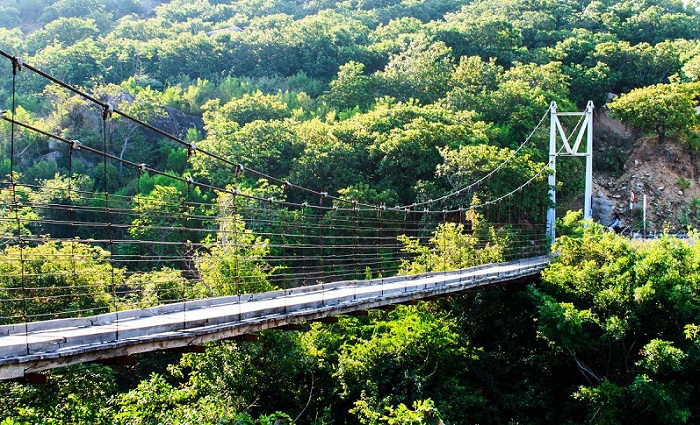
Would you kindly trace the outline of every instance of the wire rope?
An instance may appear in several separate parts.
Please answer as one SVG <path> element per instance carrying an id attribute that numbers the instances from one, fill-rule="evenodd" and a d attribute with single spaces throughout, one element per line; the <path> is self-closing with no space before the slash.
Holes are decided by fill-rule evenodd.
<path id="1" fill-rule="evenodd" d="M 189 155 L 200 153 L 235 168 L 237 174 L 246 172 L 283 186 L 288 189 L 296 189 L 319 197 L 324 198 L 347 205 L 351 205 L 355 208 L 378 209 L 377 208 L 398 210 L 433 204 L 457 195 L 469 190 L 494 174 L 509 162 L 529 141 L 546 117 L 546 113 L 535 128 L 513 153 L 493 170 L 475 182 L 437 199 L 392 208 L 381 205 L 374 205 L 346 199 L 331 195 L 324 191 L 319 191 L 294 184 L 288 180 L 277 178 L 251 168 L 246 168 L 242 163 L 236 163 L 211 152 L 202 149 L 198 149 L 194 143 L 189 143 L 149 124 L 116 108 L 112 105 L 99 99 L 32 66 L 24 63 L 24 67 L 54 83 L 100 106 L 106 115 L 116 114 L 177 143 L 187 148 Z M 20 61 L 22 60 L 1 50 L 0 55 L 12 61 Z M 426 210 L 427 213 L 440 213 L 443 211 Z"/>
<path id="2" fill-rule="evenodd" d="M 538 123 L 521 144 L 504 160 L 498 164 L 495 168 L 485 175 L 473 182 L 449 193 L 438 198 L 402 206 L 401 208 L 413 208 L 440 202 L 461 194 L 472 189 L 491 177 L 517 156 L 521 149 L 529 143 L 531 139 L 542 124 L 551 110 L 551 104 L 550 107 L 547 109 Z"/>
<path id="3" fill-rule="evenodd" d="M 22 267 L 21 288 L 8 288 L 8 299 L 16 299 L 23 290 L 24 321 L 120 309 L 129 299 L 140 305 L 148 301 L 142 291 L 152 291 L 160 303 L 187 300 L 195 291 L 188 288 L 207 283 L 200 269 L 204 258 L 217 254 L 211 246 L 222 246 L 232 252 L 232 281 L 237 295 L 241 296 L 247 284 L 269 281 L 281 283 L 283 287 L 296 287 L 303 281 L 311 283 L 361 279 L 365 276 L 388 276 L 396 273 L 419 254 L 408 251 L 398 236 L 407 235 L 422 245 L 427 244 L 437 223 L 456 217 L 462 223 L 468 210 L 493 206 L 508 211 L 511 205 L 501 207 L 499 202 L 536 180 L 546 170 L 546 166 L 516 189 L 496 199 L 457 209 L 430 209 L 435 203 L 464 192 L 498 172 L 524 148 L 542 124 L 544 117 L 523 143 L 495 168 L 474 183 L 434 200 L 408 206 L 373 205 L 336 197 L 257 172 L 198 148 L 115 109 L 110 105 L 27 65 L 29 69 L 72 92 L 102 107 L 102 151 L 17 120 L 13 95 L 13 115 L 1 117 L 12 127 L 11 172 L 14 168 L 14 140 L 16 129 L 23 129 L 66 144 L 69 152 L 68 190 L 20 183 L 10 176 Z M 189 156 L 203 153 L 240 172 L 247 172 L 280 185 L 285 189 L 302 190 L 317 197 L 320 201 L 296 203 L 196 181 L 192 177 L 176 175 L 109 154 L 108 123 L 113 113 L 186 146 Z M 56 251 L 51 258 L 71 261 L 73 268 L 55 271 L 56 286 L 37 280 L 35 294 L 55 300 L 92 296 L 91 290 L 75 279 L 68 279 L 80 263 L 93 260 L 90 253 L 78 249 L 81 243 L 109 248 L 106 260 L 110 266 L 95 277 L 109 283 L 112 305 L 84 308 L 80 306 L 68 311 L 38 313 L 28 310 L 26 281 L 40 279 L 43 272 L 23 268 L 26 261 L 43 261 L 42 253 L 29 249 L 45 242 L 70 243 L 70 250 Z M 79 150 L 102 160 L 102 189 L 87 190 L 75 181 L 73 162 Z M 177 199 L 158 199 L 144 194 L 142 177 L 148 173 L 161 176 L 186 189 Z M 110 193 L 108 166 L 119 164 L 136 170 L 136 194 Z M 167 285 L 150 285 L 138 280 L 142 273 L 165 270 L 173 265 L 177 267 L 180 291 L 169 291 Z M 43 196 L 30 197 L 25 206 L 52 213 L 33 219 L 19 216 L 17 198 L 20 187 Z M 68 232 L 50 236 L 22 235 L 22 225 L 53 228 L 70 225 Z M 513 243 L 522 245 L 536 238 L 526 234 L 517 234 Z M 219 196 L 213 202 L 208 198 L 192 199 L 199 190 Z M 489 239 L 478 239 L 477 246 L 487 246 Z M 1 52 L 17 65 L 21 60 Z M 443 269 L 447 270 L 446 258 L 442 257 Z M 61 194 L 67 201 L 55 200 Z M 153 274 L 152 279 L 164 279 Z"/>

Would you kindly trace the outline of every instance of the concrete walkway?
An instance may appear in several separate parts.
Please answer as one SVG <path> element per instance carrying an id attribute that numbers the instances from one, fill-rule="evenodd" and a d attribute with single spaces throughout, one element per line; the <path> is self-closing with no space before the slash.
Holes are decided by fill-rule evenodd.
<path id="1" fill-rule="evenodd" d="M 451 272 L 414 275 L 364 281 L 345 281 L 250 295 L 231 296 L 183 302 L 145 309 L 124 311 L 82 318 L 56 320 L 0 326 L 0 380 L 20 378 L 28 374 L 63 366 L 153 351 L 199 345 L 214 340 L 226 339 L 271 328 L 365 310 L 458 293 L 481 287 L 535 278 L 550 262 L 549 256 L 541 256 L 504 263 L 487 265 Z"/>

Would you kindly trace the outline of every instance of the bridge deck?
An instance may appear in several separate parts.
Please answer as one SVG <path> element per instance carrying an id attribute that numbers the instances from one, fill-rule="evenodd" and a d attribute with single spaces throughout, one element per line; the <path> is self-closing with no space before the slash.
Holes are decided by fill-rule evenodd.
<path id="1" fill-rule="evenodd" d="M 266 329 L 348 313 L 402 303 L 434 296 L 442 296 L 484 286 L 506 283 L 538 275 L 549 263 L 548 255 L 444 273 L 435 273 L 361 281 L 338 282 L 258 294 L 205 299 L 172 304 L 146 309 L 124 311 L 89 317 L 0 326 L 0 380 L 22 377 L 26 374 L 68 365 L 152 351 L 197 345 L 210 341 L 229 338 Z"/>

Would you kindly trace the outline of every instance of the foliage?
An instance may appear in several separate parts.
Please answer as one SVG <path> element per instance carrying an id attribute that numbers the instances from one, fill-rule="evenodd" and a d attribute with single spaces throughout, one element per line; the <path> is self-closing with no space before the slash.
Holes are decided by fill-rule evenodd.
<path id="1" fill-rule="evenodd" d="M 448 92 L 450 83 L 450 76 L 453 69 L 453 61 L 449 48 L 441 42 L 430 43 L 426 40 L 416 40 L 411 43 L 405 51 L 392 57 L 382 72 L 378 73 L 379 84 L 383 87 L 386 94 L 401 100 L 417 99 L 424 104 L 434 103 Z"/>
<path id="2" fill-rule="evenodd" d="M 0 124 L 1 176 L 6 176 L 0 190 L 0 293 L 17 295 L 24 288 L 27 307 L 11 300 L 0 305 L 0 315 L 8 322 L 71 311 L 80 315 L 193 298 L 273 289 L 273 266 L 264 258 L 278 255 L 279 241 L 265 235 L 293 219 L 331 222 L 329 214 L 312 217 L 291 209 L 261 220 L 245 220 L 235 209 L 244 206 L 271 213 L 258 199 L 220 199 L 219 206 L 203 206 L 223 188 L 300 204 L 319 201 L 307 192 L 283 190 L 280 180 L 368 204 L 405 205 L 437 198 L 469 185 L 506 161 L 554 100 L 561 110 L 573 110 L 591 100 L 601 107 L 611 91 L 620 95 L 609 108 L 636 128 L 693 143 L 697 138 L 700 14 L 694 2 L 648 0 L 643 2 L 487 0 L 482 2 L 373 0 L 341 1 L 182 0 L 147 2 L 108 0 L 2 0 L 0 10 L 0 48 L 59 79 L 87 89 L 94 97 L 191 143 L 190 150 L 114 114 L 102 131 L 102 110 L 81 97 L 48 83 L 26 68 L 18 74 L 13 92 L 10 61 L 1 64 L 0 101 L 18 120 L 113 155 L 108 162 L 35 133 Z M 219 423 L 223 424 L 440 423 L 683 423 L 697 417 L 697 355 L 700 342 L 697 319 L 697 250 L 667 238 L 639 247 L 569 215 L 558 223 L 560 255 L 541 285 L 493 290 L 362 318 L 343 318 L 337 326 L 310 325 L 303 333 L 263 332 L 260 345 L 213 343 L 204 356 L 185 355 L 181 363 L 136 384 L 134 369 L 71 368 L 51 374 L 57 384 L 43 390 L 4 383 L 0 414 L 9 423 Z M 438 207 L 459 208 L 509 195 L 504 201 L 439 228 L 430 240 L 402 236 L 406 257 L 402 272 L 446 270 L 506 259 L 525 250 L 512 227 L 491 222 L 536 226 L 543 221 L 548 189 L 542 169 L 547 152 L 544 131 L 497 172 L 472 191 L 448 199 Z M 112 253 L 84 239 L 107 240 L 106 228 L 62 225 L 66 209 L 75 222 L 86 222 L 109 202 L 81 194 L 106 191 L 113 214 L 110 239 L 121 240 Z M 138 254 L 152 257 L 157 264 L 115 267 L 113 258 Z M 46 287 L 54 299 L 35 296 L 36 287 Z M 522 192 L 509 192 L 540 172 Z M 558 171 L 561 175 L 578 170 L 576 163 Z M 621 158 L 605 158 L 612 172 Z M 294 238 L 300 229 L 285 229 L 285 237 Z M 84 296 L 67 293 L 66 287 L 78 287 Z M 155 174 L 134 168 L 145 163 Z M 193 179 L 212 186 L 194 188 Z M 264 180 L 250 168 L 274 178 Z"/>
<path id="3" fill-rule="evenodd" d="M 696 351 L 686 336 L 687 326 L 693 326 L 698 313 L 698 304 L 693 301 L 698 279 L 696 246 L 666 237 L 644 244 L 636 244 L 604 230 L 599 226 L 589 222 L 583 232 L 561 237 L 553 248 L 562 252 L 556 261 L 543 274 L 544 286 L 529 290 L 538 307 L 537 315 L 539 336 L 569 359 L 571 369 L 580 373 L 579 389 L 573 395 L 585 405 L 590 419 L 598 423 L 686 423 L 695 410 L 691 401 L 697 390 L 688 379 L 696 372 Z M 663 316 L 671 320 L 658 321 Z M 611 356 L 600 356 L 605 352 Z"/>
<path id="4" fill-rule="evenodd" d="M 8 382 L 0 383 L 0 388 L 3 394 L 3 403 L 0 403 L 0 417 L 4 418 L 3 424 L 26 424 L 33 423 L 56 424 L 111 424 L 113 413 L 110 409 L 110 398 L 117 393 L 117 375 L 110 367 L 95 364 L 66 367 L 52 371 L 46 385 L 34 386 Z"/>
<path id="5" fill-rule="evenodd" d="M 6 243 L 13 238 L 20 235 L 26 237 L 34 234 L 32 223 L 39 219 L 39 215 L 29 206 L 27 206 L 31 191 L 22 186 L 17 186 L 13 189 L 0 188 L 0 199 L 2 202 L 0 205 L 0 241 L 0 248 L 3 248 Z"/>
<path id="6" fill-rule="evenodd" d="M 129 228 L 129 233 L 134 239 L 152 241 L 147 247 L 148 253 L 158 259 L 164 257 L 168 258 L 176 249 L 181 255 L 183 247 L 173 247 L 171 243 L 176 242 L 185 242 L 185 221 L 190 209 L 185 202 L 185 198 L 180 188 L 172 186 L 164 186 L 156 184 L 154 188 L 147 194 L 133 198 L 133 209 L 135 216 Z M 142 255 L 146 255 L 145 251 Z"/>
<path id="7" fill-rule="evenodd" d="M 101 248 L 77 241 L 61 242 L 47 242 L 34 246 L 13 245 L 4 247 L 2 254 L 4 261 L 0 262 L 0 288 L 3 301 L 0 311 L 3 321 L 13 318 L 22 318 L 26 320 L 46 320 L 71 312 L 85 316 L 109 311 L 114 282 L 120 282 L 123 270 L 114 267 L 107 261 L 110 253 Z"/>
<path id="8" fill-rule="evenodd" d="M 636 89 L 613 100 L 609 105 L 614 114 L 624 121 L 629 123 L 633 126 L 648 132 L 652 131 L 659 137 L 659 142 L 663 143 L 666 134 L 684 139 L 688 137 L 688 133 L 697 130 L 700 123 L 695 109 L 696 103 L 696 98 L 700 92 L 700 86 L 695 83 L 690 84 L 659 84 L 639 89 Z"/>
<path id="9" fill-rule="evenodd" d="M 426 424 L 430 424 L 439 425 L 443 424 L 439 414 L 434 407 L 434 402 L 430 399 L 413 401 L 413 411 L 401 402 L 398 407 L 386 406 L 387 415 L 381 415 L 380 413 L 371 411 L 364 400 L 356 402 L 356 406 L 354 410 L 360 417 L 360 423 L 364 424 L 373 425 L 385 422 L 390 425 L 401 424 L 409 424 L 413 425 Z"/>
<path id="10" fill-rule="evenodd" d="M 486 144 L 463 145 L 456 149 L 444 148 L 440 152 L 443 157 L 443 163 L 437 166 L 436 175 L 445 179 L 453 190 L 474 186 L 473 190 L 467 191 L 453 202 L 463 206 L 473 196 L 484 200 L 500 198 L 507 195 L 518 187 L 533 179 L 533 182 L 522 189 L 523 195 L 518 194 L 500 203 L 504 210 L 509 212 L 508 216 L 496 218 L 496 213 L 486 218 L 494 221 L 511 223 L 517 220 L 526 220 L 532 223 L 542 222 L 549 188 L 546 182 L 547 173 L 543 172 L 544 164 L 535 161 L 532 155 L 525 150 L 517 155 L 509 148 L 500 149 L 496 146 Z M 492 172 L 495 178 L 486 178 Z M 499 171 L 493 171 L 500 166 Z M 483 179 L 481 183 L 475 184 Z"/>
<path id="11" fill-rule="evenodd" d="M 350 109 L 356 106 L 365 111 L 374 102 L 375 86 L 375 77 L 364 75 L 364 64 L 351 61 L 341 66 L 336 79 L 330 83 L 330 93 L 328 96 L 328 100 L 331 105 L 335 106 L 340 110 Z"/>
<path id="12" fill-rule="evenodd" d="M 253 232 L 245 229 L 245 223 L 235 212 L 230 213 L 228 208 L 223 208 L 227 203 L 231 202 L 230 195 L 223 195 L 220 199 L 221 211 L 218 219 L 219 225 L 216 242 L 210 242 L 206 247 L 208 251 L 198 253 L 195 258 L 195 262 L 202 277 L 202 288 L 207 296 L 239 295 L 246 293 L 256 293 L 270 291 L 276 289 L 269 281 L 269 276 L 275 272 L 275 268 L 270 266 L 264 261 L 264 257 L 270 252 L 268 245 L 269 241 L 253 234 Z"/>
<path id="13" fill-rule="evenodd" d="M 256 120 L 280 120 L 287 117 L 289 113 L 285 105 L 274 96 L 266 95 L 259 91 L 252 94 L 245 94 L 242 98 L 231 100 L 215 112 L 228 122 L 235 122 L 242 126 Z M 209 115 L 211 121 L 215 121 L 213 117 Z"/>
<path id="14" fill-rule="evenodd" d="M 182 271 L 164 267 L 163 269 L 147 272 L 137 272 L 130 275 L 124 280 L 120 295 L 119 303 L 123 309 L 146 308 L 187 299 L 192 299 L 204 296 L 204 294 L 198 293 L 197 290 L 202 288 L 194 287 L 184 277 Z"/>
<path id="15" fill-rule="evenodd" d="M 465 268 L 488 263 L 495 263 L 504 261 L 505 255 L 509 247 L 508 239 L 509 235 L 506 231 L 498 230 L 484 222 L 480 216 L 472 212 L 467 212 L 470 231 L 466 231 L 463 224 L 446 223 L 439 225 L 433 236 L 429 241 L 429 246 L 421 245 L 419 239 L 401 235 L 398 240 L 404 244 L 403 250 L 415 257 L 411 260 L 404 260 L 400 272 L 404 274 L 416 274 L 431 271 L 447 271 Z"/>

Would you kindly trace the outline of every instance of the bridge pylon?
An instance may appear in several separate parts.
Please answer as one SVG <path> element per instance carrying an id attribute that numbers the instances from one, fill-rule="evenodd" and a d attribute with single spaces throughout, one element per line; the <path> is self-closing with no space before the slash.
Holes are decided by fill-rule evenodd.
<path id="1" fill-rule="evenodd" d="M 551 171 L 549 179 L 551 205 L 547 214 L 547 232 L 553 244 L 555 237 L 556 197 L 556 160 L 558 156 L 585 157 L 586 161 L 584 199 L 584 218 L 589 220 L 592 216 L 591 208 L 592 202 L 593 126 L 593 113 L 594 107 L 593 102 L 589 101 L 584 112 L 557 112 L 556 102 L 552 101 L 550 108 L 550 141 L 549 164 Z M 560 116 L 575 116 L 582 117 L 581 125 L 576 127 L 568 136 L 559 119 Z M 585 152 L 580 149 L 585 135 L 586 145 Z M 570 141 L 577 129 L 576 137 L 572 146 Z"/>

